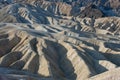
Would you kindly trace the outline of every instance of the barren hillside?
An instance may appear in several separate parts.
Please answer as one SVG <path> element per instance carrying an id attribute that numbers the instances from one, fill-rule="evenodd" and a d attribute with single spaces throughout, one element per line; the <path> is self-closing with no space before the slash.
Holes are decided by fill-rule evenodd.
<path id="1" fill-rule="evenodd" d="M 107 1 L 99 0 L 98 4 L 94 4 L 97 0 L 79 0 L 72 1 L 68 0 L 68 1 L 62 0 L 64 1 L 40 0 L 14 0 L 13 2 L 9 3 L 2 1 L 0 4 L 0 80 L 119 80 L 120 78 L 120 39 L 120 18 L 116 11 L 114 15 L 110 12 L 120 8 L 118 6 L 113 4 L 109 5 L 109 8 L 111 8 L 111 11 L 106 13 L 100 8 L 101 4 L 106 10 L 107 2 L 113 1 L 111 0 Z M 116 0 L 111 3 L 120 3 Z M 80 2 L 84 4 L 84 5 L 79 5 Z M 86 1 L 87 6 L 84 3 L 84 1 Z M 72 4 L 76 4 L 76 6 Z"/>

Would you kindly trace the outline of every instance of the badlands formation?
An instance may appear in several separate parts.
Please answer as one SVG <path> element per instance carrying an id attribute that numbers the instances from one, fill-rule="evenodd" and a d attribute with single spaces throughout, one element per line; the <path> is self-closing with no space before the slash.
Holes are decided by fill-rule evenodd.
<path id="1" fill-rule="evenodd" d="M 0 7 L 0 80 L 120 80 L 120 16 L 119 18 L 120 0 L 76 0 L 72 2 L 70 0 L 62 2 L 62 0 L 46 0 L 48 1 L 42 0 L 15 0 L 9 3 L 1 0 Z M 81 2 L 81 6 L 79 6 L 80 4 Z M 104 7 L 104 9 L 100 7 Z"/>

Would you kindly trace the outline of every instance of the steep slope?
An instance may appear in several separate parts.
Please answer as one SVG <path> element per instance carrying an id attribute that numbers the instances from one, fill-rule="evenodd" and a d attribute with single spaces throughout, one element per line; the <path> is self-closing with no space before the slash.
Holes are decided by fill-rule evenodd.
<path id="1" fill-rule="evenodd" d="M 81 9 L 85 8 L 85 10 L 89 11 L 89 9 L 87 9 L 88 5 L 91 5 L 92 4 L 97 6 L 98 7 L 95 11 L 91 11 L 94 13 L 91 13 L 96 15 L 100 12 L 97 11 L 103 12 L 101 13 L 105 15 L 103 16 L 120 16 L 119 13 L 120 15 L 120 1 L 118 0 L 25 0 L 23 1 L 19 0 L 15 0 L 15 2 L 26 3 L 39 6 L 44 9 L 50 12 L 51 13 L 58 15 L 71 16 L 79 16 L 80 14 L 84 15 L 83 10 Z M 91 16 L 86 16 L 89 17 L 91 18 Z M 97 14 L 95 13 L 98 12 Z M 93 7 L 92 9 L 94 9 Z M 88 13 L 87 15 L 89 15 Z M 100 17 L 102 17 L 101 15 Z"/>
<path id="2" fill-rule="evenodd" d="M 77 31 L 77 32 L 81 31 L 90 32 L 94 32 L 102 34 L 112 34 L 112 35 L 116 34 L 120 34 L 119 32 L 120 28 L 120 21 L 119 17 L 108 17 L 96 19 L 94 18 L 83 18 L 83 19 L 78 16 L 76 17 L 65 16 L 59 17 L 61 16 L 56 16 L 43 9 L 39 7 L 31 6 L 33 5 L 20 4 L 16 3 L 18 4 L 12 4 L 5 7 L 1 9 L 0 10 L 0 22 L 17 23 L 28 23 L 33 24 L 35 23 L 40 24 L 44 24 L 55 25 L 67 27 L 69 29 L 75 32 Z M 105 33 L 101 33 L 102 30 Z M 100 16 L 99 14 L 98 16 Z M 92 15 L 92 12 L 91 13 Z"/>
<path id="3" fill-rule="evenodd" d="M 49 30 L 50 28 L 45 27 L 41 25 L 39 29 L 34 29 L 31 27 L 37 28 L 35 24 L 31 25 L 29 28 L 30 24 L 26 25 L 21 23 L 17 24 L 12 24 L 8 23 L 10 24 L 1 24 L 1 28 L 0 33 L 1 34 L 0 39 L 0 52 L 2 53 L 0 56 L 1 56 L 0 61 L 0 66 L 6 68 L 14 69 L 19 71 L 20 70 L 23 72 L 19 72 L 8 70 L 3 74 L 15 74 L 20 75 L 21 73 L 25 75 L 29 75 L 34 77 L 36 76 L 42 78 L 50 78 L 59 80 L 58 79 L 58 78 L 61 80 L 65 79 L 72 80 L 83 80 L 106 71 L 114 69 L 118 66 L 120 65 L 118 55 L 120 54 L 119 51 L 119 42 L 120 38 L 116 36 L 116 37 L 108 35 L 96 35 L 92 33 L 78 32 L 71 32 L 71 29 L 70 31 L 66 28 L 59 30 L 59 27 L 55 27 L 51 25 L 51 30 Z M 117 40 L 114 42 L 115 38 Z M 110 46 L 112 45 L 117 45 L 115 46 Z M 54 31 L 58 30 L 57 31 L 57 32 Z"/>
<path id="4" fill-rule="evenodd" d="M 0 21 L 3 22 L 13 22 L 28 23 L 35 23 L 33 22 L 38 23 L 44 23 L 44 24 L 48 23 L 47 18 L 46 20 L 46 16 L 50 16 L 50 15 L 48 12 L 47 15 L 45 10 L 44 12 L 44 10 L 37 7 L 36 7 L 29 5 L 20 4 L 16 3 L 17 4 L 12 4 L 5 7 L 0 10 L 0 14 L 1 18 Z"/>
<path id="5" fill-rule="evenodd" d="M 68 1 L 69 2 L 64 1 L 64 3 L 59 1 L 54 2 L 47 0 L 48 1 L 42 0 L 16 0 L 16 3 L 8 4 L 2 4 L 1 2 L 0 8 L 1 6 L 0 13 L 0 79 L 5 80 L 14 80 L 12 79 L 18 80 L 22 79 L 29 80 L 119 80 L 120 52 L 120 17 L 104 17 L 106 16 L 103 11 L 99 9 L 98 4 L 95 5 L 91 4 L 85 7 L 81 6 L 77 7 L 72 4 Z M 96 0 L 81 0 L 83 5 L 96 1 Z M 100 1 L 99 5 L 104 2 Z M 96 14 L 93 16 L 94 12 Z"/>

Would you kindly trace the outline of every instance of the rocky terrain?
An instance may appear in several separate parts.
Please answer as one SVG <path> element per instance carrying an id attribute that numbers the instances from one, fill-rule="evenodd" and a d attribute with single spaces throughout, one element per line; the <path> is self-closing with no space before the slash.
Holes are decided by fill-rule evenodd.
<path id="1" fill-rule="evenodd" d="M 119 13 L 120 1 L 118 0 L 73 0 L 75 1 L 69 0 L 15 0 L 6 2 L 1 0 L 0 7 L 0 80 L 119 80 L 120 78 L 120 20 Z"/>

